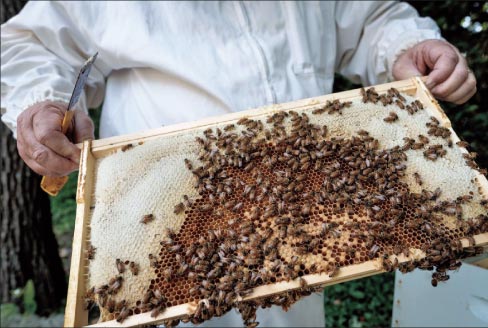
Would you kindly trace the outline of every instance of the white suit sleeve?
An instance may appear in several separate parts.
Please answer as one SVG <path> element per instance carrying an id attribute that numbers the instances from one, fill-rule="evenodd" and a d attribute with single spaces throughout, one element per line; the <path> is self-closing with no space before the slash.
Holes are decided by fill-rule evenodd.
<path id="1" fill-rule="evenodd" d="M 337 44 L 336 70 L 356 83 L 367 85 L 382 83 L 393 80 L 391 73 L 393 64 L 397 58 L 403 51 L 424 40 L 431 39 L 441 39 L 439 28 L 431 18 L 418 16 L 416 10 L 407 3 L 374 1 L 342 1 L 337 3 L 336 10 Z"/>
<path id="2" fill-rule="evenodd" d="M 68 9 L 69 3 L 53 2 L 29 2 L 19 14 L 1 26 L 1 105 L 2 121 L 16 134 L 16 124 L 18 115 L 29 106 L 41 101 L 48 100 L 60 101 L 68 103 L 79 71 L 85 60 L 97 51 L 86 33 L 82 33 L 74 17 L 85 14 Z M 105 77 L 109 72 L 98 59 L 92 69 L 84 91 L 79 101 L 77 108 L 84 110 L 99 106 L 103 100 Z"/>

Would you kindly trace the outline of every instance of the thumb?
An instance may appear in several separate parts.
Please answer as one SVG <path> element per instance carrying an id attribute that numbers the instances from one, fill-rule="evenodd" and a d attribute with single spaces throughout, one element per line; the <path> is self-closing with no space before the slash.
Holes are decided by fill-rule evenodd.
<path id="1" fill-rule="evenodd" d="M 416 76 L 421 76 L 426 74 L 427 70 L 426 66 L 420 67 L 417 66 L 414 59 L 412 57 L 412 53 L 409 51 L 407 51 L 398 58 L 394 64 L 392 74 L 395 80 L 402 80 L 410 78 Z"/>
<path id="2" fill-rule="evenodd" d="M 86 140 L 90 140 L 94 139 L 94 126 L 93 122 L 89 116 L 84 112 L 79 110 L 75 110 L 74 117 L 73 143 L 78 143 L 82 142 Z"/>

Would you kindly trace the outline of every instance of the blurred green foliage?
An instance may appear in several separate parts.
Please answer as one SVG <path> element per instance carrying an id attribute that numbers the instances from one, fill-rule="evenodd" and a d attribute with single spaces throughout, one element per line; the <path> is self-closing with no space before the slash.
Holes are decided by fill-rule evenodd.
<path id="1" fill-rule="evenodd" d="M 23 297 L 24 313 L 29 314 L 34 314 L 36 310 L 37 306 L 35 299 L 35 292 L 34 285 L 32 280 L 28 280 L 27 284 L 26 285 L 23 290 Z"/>
<path id="2" fill-rule="evenodd" d="M 29 316 L 35 314 L 37 307 L 35 299 L 35 291 L 34 284 L 32 280 L 28 280 L 26 284 L 23 288 L 18 288 L 12 291 L 17 304 L 11 303 L 4 303 L 0 305 L 0 323 L 2 323 L 14 316 L 20 315 L 22 310 L 22 315 Z"/>
<path id="3" fill-rule="evenodd" d="M 387 273 L 379 275 L 373 276 L 354 281 L 339 284 L 324 288 L 324 300 L 326 323 L 326 327 L 383 327 L 390 326 L 393 297 L 394 277 L 394 273 Z"/>
<path id="4" fill-rule="evenodd" d="M 69 175 L 68 181 L 66 184 L 56 197 L 50 197 L 51 210 L 52 212 L 53 227 L 55 234 L 58 238 L 62 235 L 67 233 L 72 234 L 74 230 L 76 210 L 76 193 L 78 172 L 74 172 Z"/>

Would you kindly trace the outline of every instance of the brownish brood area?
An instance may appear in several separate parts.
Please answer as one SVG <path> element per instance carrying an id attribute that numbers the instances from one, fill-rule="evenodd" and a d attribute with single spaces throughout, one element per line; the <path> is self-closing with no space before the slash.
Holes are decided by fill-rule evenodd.
<path id="1" fill-rule="evenodd" d="M 451 132 L 432 116 L 418 129 L 424 133 L 402 138 L 401 144 L 384 148 L 384 141 L 373 137 L 374 133 L 357 127 L 354 134 L 331 133 L 329 125 L 313 123 L 313 116 L 346 116 L 353 103 L 334 100 L 309 112 L 281 111 L 262 120 L 242 119 L 237 122 L 205 131 L 195 139 L 195 156 L 179 161 L 194 176 L 192 195 L 179 194 L 182 203 L 174 203 L 173 214 L 182 218 L 180 225 L 169 224 L 149 232 L 157 246 L 145 259 L 113 258 L 112 279 L 101 285 L 95 283 L 86 296 L 87 308 L 95 302 L 101 307 L 104 320 L 116 319 L 122 321 L 129 315 L 152 311 L 154 317 L 172 306 L 193 302 L 198 304 L 195 313 L 182 319 L 196 323 L 224 314 L 234 307 L 241 312 L 245 326 L 256 326 L 256 307 L 278 305 L 286 309 L 301 297 L 320 289 L 310 287 L 300 277 L 316 273 L 337 274 L 343 267 L 379 258 L 385 271 L 399 269 L 405 273 L 416 268 L 432 270 L 432 286 L 449 279 L 449 270 L 456 270 L 461 264 L 460 259 L 483 251 L 476 247 L 463 248 L 458 240 L 488 231 L 485 200 L 472 190 L 454 197 L 446 196 L 444 188 L 429 188 L 429 177 L 417 172 L 409 157 L 420 157 L 435 163 L 460 146 L 453 142 Z M 372 88 L 362 91 L 363 103 L 385 107 L 381 125 L 402 125 L 402 117 L 411 117 L 425 109 L 419 100 L 408 100 L 394 88 L 381 96 Z M 255 287 L 300 278 L 301 289 L 259 299 L 243 300 Z M 146 280 L 146 286 L 129 300 L 120 297 L 119 292 L 141 269 L 151 278 Z M 158 221 L 158 214 L 147 211 L 134 221 L 148 229 Z M 411 249 L 423 250 L 427 256 L 399 264 L 393 255 L 411 256 Z M 465 165 L 478 170 L 473 154 L 464 154 Z M 91 249 L 90 257 L 96 259 L 95 249 Z M 139 147 L 122 149 L 130 153 Z M 165 324 L 172 326 L 179 322 L 172 321 Z"/>

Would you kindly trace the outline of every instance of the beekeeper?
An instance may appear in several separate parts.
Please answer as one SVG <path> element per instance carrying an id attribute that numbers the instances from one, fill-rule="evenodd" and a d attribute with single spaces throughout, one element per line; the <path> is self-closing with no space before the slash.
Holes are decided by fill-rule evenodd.
<path id="1" fill-rule="evenodd" d="M 95 53 L 99 53 L 78 106 L 71 134 L 74 143 L 93 137 L 93 124 L 87 114 L 87 109 L 103 105 L 99 135 L 104 138 L 266 105 L 331 93 L 335 73 L 340 73 L 355 82 L 369 85 L 407 78 L 416 75 L 428 75 L 427 86 L 437 98 L 456 103 L 466 102 L 476 92 L 476 81 L 464 58 L 456 48 L 441 38 L 438 27 L 430 18 L 420 18 L 412 7 L 405 3 L 391 2 L 107 2 L 62 2 L 29 2 L 21 12 L 1 27 L 1 105 L 2 119 L 16 134 L 19 153 L 28 165 L 39 174 L 55 176 L 65 175 L 77 169 L 81 151 L 61 132 L 60 124 L 80 67 L 86 59 Z M 322 295 L 313 295 L 302 300 L 285 313 L 279 308 L 258 311 L 258 321 L 265 326 L 324 326 Z M 237 314 L 231 312 L 222 318 L 213 319 L 207 325 L 238 326 L 243 323 Z"/>

